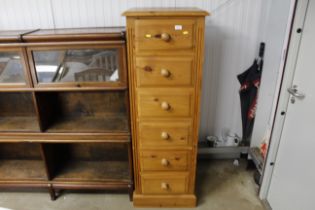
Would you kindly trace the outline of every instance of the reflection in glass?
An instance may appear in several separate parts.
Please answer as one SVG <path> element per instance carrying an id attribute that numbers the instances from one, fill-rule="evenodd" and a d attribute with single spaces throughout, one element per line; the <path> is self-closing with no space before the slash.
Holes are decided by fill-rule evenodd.
<path id="1" fill-rule="evenodd" d="M 25 83 L 25 79 L 23 67 L 21 60 L 20 54 L 17 52 L 0 52 L 0 83 Z"/>
<path id="2" fill-rule="evenodd" d="M 37 75 L 38 81 L 40 83 L 75 82 L 114 82 L 119 81 L 118 50 L 112 49 L 108 50 L 100 49 L 78 49 L 76 50 L 66 50 L 44 51 L 34 51 L 33 54 Z"/>

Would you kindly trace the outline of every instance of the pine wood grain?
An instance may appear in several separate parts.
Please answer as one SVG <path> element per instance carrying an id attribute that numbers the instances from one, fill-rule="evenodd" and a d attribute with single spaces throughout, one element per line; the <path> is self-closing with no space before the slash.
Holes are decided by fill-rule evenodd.
<path id="1" fill-rule="evenodd" d="M 202 71 L 203 51 L 204 18 L 208 13 L 200 10 L 192 9 L 172 9 L 168 8 L 159 10 L 151 9 L 141 9 L 131 10 L 124 13 L 127 17 L 127 40 L 128 46 L 129 78 L 132 133 L 135 181 L 134 206 L 141 207 L 192 207 L 196 205 L 195 186 L 196 161 L 199 121 L 200 92 Z M 177 157 L 178 162 L 174 161 Z"/>

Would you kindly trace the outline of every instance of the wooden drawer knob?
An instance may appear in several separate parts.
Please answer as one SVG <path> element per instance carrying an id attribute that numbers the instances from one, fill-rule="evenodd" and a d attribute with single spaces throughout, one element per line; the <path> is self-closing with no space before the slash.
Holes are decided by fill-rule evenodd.
<path id="1" fill-rule="evenodd" d="M 167 42 L 170 41 L 171 37 L 168 33 L 163 33 L 162 32 L 161 37 L 162 40 Z"/>
<path id="2" fill-rule="evenodd" d="M 164 157 L 161 161 L 161 165 L 166 166 L 168 166 L 169 165 L 169 161 L 166 159 Z"/>
<path id="3" fill-rule="evenodd" d="M 170 107 L 169 103 L 165 102 L 162 102 L 161 104 L 161 108 L 164 110 L 169 110 L 170 108 Z"/>
<path id="4" fill-rule="evenodd" d="M 161 189 L 164 190 L 168 190 L 169 189 L 169 185 L 167 183 L 163 182 L 161 184 Z"/>
<path id="5" fill-rule="evenodd" d="M 165 140 L 169 139 L 169 134 L 166 132 L 162 132 L 161 134 L 161 138 Z"/>
<path id="6" fill-rule="evenodd" d="M 171 74 L 169 70 L 165 69 L 161 69 L 161 75 L 164 77 L 169 77 Z"/>

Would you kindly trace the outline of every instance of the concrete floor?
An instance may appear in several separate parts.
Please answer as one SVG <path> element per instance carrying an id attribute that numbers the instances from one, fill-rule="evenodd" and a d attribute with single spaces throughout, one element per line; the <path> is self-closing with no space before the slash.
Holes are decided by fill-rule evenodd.
<path id="1" fill-rule="evenodd" d="M 204 160 L 198 162 L 197 189 L 198 199 L 198 206 L 195 210 L 264 210 L 263 206 L 257 197 L 257 187 L 253 180 L 253 171 L 246 171 L 246 161 L 241 161 L 238 167 L 234 166 L 232 160 Z M 116 210 L 123 210 L 134 209 L 126 194 L 109 193 L 63 192 L 61 196 L 55 201 L 50 201 L 48 193 L 32 192 L 0 192 L 0 207 L 16 210 Z"/>

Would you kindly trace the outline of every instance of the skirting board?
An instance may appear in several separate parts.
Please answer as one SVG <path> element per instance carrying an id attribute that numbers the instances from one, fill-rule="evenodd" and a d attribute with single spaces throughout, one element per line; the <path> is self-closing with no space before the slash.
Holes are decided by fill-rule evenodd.
<path id="1" fill-rule="evenodd" d="M 196 196 L 192 194 L 180 195 L 146 195 L 138 194 L 134 193 L 133 197 L 133 201 L 134 207 L 187 207 L 189 208 L 196 207 Z"/>
<path id="2" fill-rule="evenodd" d="M 241 154 L 248 154 L 249 147 L 206 147 L 199 147 L 198 150 L 198 158 L 205 159 L 236 159 L 240 158 Z"/>

